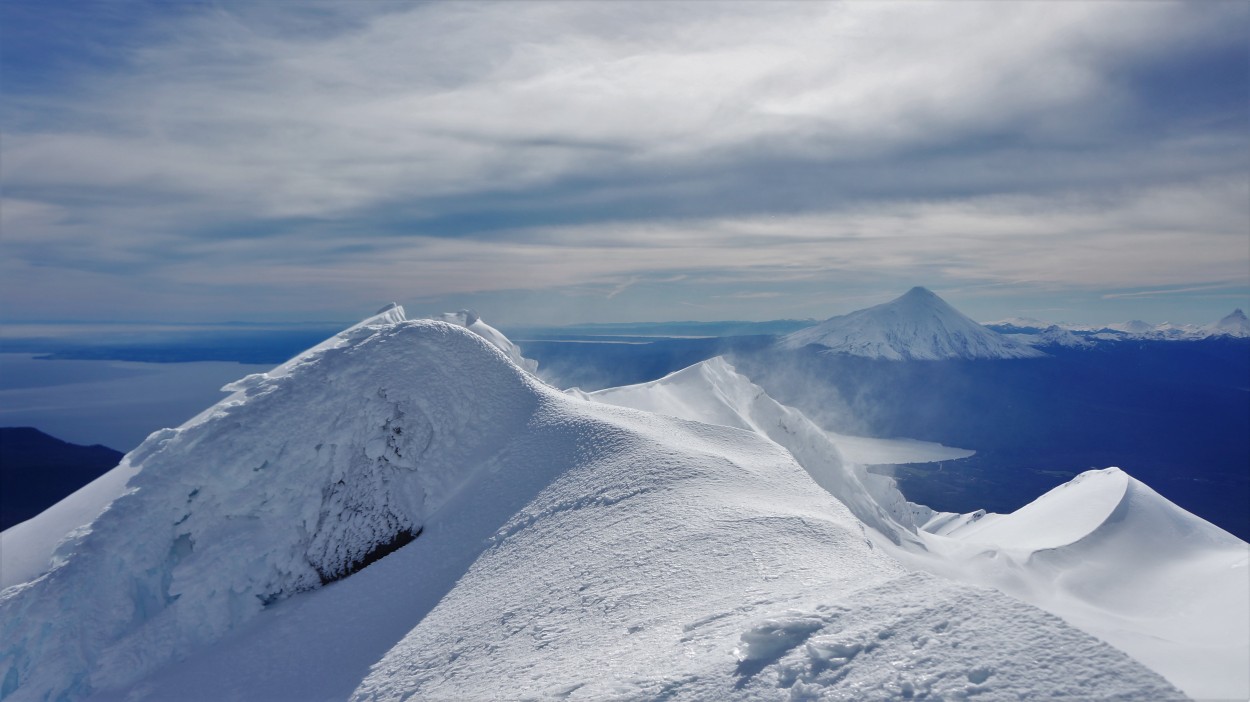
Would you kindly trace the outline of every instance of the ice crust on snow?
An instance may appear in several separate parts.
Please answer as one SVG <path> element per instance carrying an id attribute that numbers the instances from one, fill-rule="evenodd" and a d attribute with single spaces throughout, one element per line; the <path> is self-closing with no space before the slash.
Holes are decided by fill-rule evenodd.
<path id="1" fill-rule="evenodd" d="M 741 429 L 566 397 L 521 370 L 499 348 L 461 326 L 438 321 L 404 321 L 402 310 L 391 308 L 272 371 L 237 383 L 231 396 L 179 428 L 155 433 L 116 469 L 133 472 L 123 490 L 57 548 L 50 570 L 0 592 L 0 688 L 6 699 L 484 699 L 538 697 L 721 699 L 793 698 L 892 699 L 905 695 L 1029 698 L 1074 695 L 1104 699 L 1180 699 L 1164 680 L 1121 653 L 1052 616 L 993 591 L 906 570 L 892 552 L 913 549 L 926 533 L 902 527 L 900 549 L 866 529 L 852 509 L 897 530 L 899 516 L 854 491 L 854 476 L 829 442 L 783 411 L 780 431 L 797 433 L 790 451 L 757 432 L 780 410 L 734 378 L 728 364 L 704 366 Z M 851 509 L 812 481 L 820 471 L 855 507 Z M 406 540 L 407 544 L 361 571 L 363 561 Z M 794 461 L 807 447 L 818 470 Z"/>
<path id="2" fill-rule="evenodd" d="M 1042 356 L 1042 352 L 984 327 L 961 313 L 926 288 L 915 287 L 902 296 L 890 302 L 829 319 L 820 324 L 788 334 L 778 343 L 784 348 L 796 349 L 811 345 L 826 348 L 829 352 L 889 360 L 912 360 L 1026 358 Z"/>

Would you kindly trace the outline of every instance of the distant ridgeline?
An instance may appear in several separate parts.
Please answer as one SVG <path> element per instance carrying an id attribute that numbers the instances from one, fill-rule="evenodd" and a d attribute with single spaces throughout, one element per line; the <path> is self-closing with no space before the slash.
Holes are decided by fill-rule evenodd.
<path id="1" fill-rule="evenodd" d="M 236 326 L 174 329 L 146 328 L 140 332 L 114 332 L 21 338 L 6 338 L 0 345 L 0 350 L 10 353 L 30 353 L 57 360 L 110 360 L 161 363 L 208 361 L 222 361 L 244 363 L 280 363 L 341 329 L 344 325 L 331 324 L 311 326 Z"/>
<path id="2" fill-rule="evenodd" d="M 33 517 L 117 465 L 124 454 L 101 445 L 83 446 L 62 441 L 29 427 L 0 428 L 0 531 Z"/>

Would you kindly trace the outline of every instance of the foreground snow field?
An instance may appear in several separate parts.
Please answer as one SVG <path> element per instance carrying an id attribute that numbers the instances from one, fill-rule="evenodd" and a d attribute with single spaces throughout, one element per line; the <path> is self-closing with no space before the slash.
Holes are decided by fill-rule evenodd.
<path id="1" fill-rule="evenodd" d="M 778 404 L 719 357 L 648 383 L 581 395 L 593 401 L 648 410 L 689 419 L 751 429 L 785 447 L 821 485 L 850 507 L 871 530 L 877 544 L 908 567 L 956 580 L 994 588 L 1042 608 L 1133 656 L 1197 699 L 1250 699 L 1250 545 L 1180 508 L 1117 468 L 1086 472 L 1010 515 L 941 513 L 907 502 L 889 479 L 866 472 L 864 465 L 951 459 L 949 447 L 920 445 L 918 453 L 898 455 L 892 442 L 843 436 L 822 431 L 795 410 Z"/>
<path id="2" fill-rule="evenodd" d="M 736 382 L 723 361 L 701 376 L 742 392 L 719 405 L 692 399 L 691 406 L 722 412 L 708 424 L 560 394 L 508 360 L 512 347 L 473 328 L 474 320 L 404 321 L 402 309 L 390 308 L 269 373 L 232 384 L 234 394 L 181 427 L 156 433 L 110 473 L 34 520 L 2 534 L 7 585 L 0 595 L 0 694 L 6 699 L 602 699 L 893 699 L 923 695 L 946 699 L 1182 699 L 1162 677 L 1110 645 L 1020 599 L 900 562 L 900 553 L 956 564 L 930 545 L 932 538 L 975 543 L 970 520 L 950 515 L 948 537 L 921 529 L 937 517 L 843 459 L 835 441 L 801 416 Z M 913 444 L 879 445 L 880 452 L 922 449 Z M 784 414 L 780 430 L 763 423 Z M 1017 529 L 993 535 L 1008 543 Z"/>

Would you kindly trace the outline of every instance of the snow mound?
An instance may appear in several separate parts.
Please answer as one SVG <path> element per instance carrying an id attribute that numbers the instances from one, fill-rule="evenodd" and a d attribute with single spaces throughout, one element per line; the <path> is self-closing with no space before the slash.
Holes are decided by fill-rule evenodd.
<path id="1" fill-rule="evenodd" d="M 966 581 L 989 584 L 1058 615 L 1137 658 L 1195 698 L 1243 699 L 1250 695 L 1250 545 L 1180 508 L 1118 468 L 1086 472 L 1011 514 L 956 520 L 956 525 L 937 530 L 949 537 L 925 535 L 930 554 L 940 554 L 947 562 L 923 561 L 925 554 L 914 554 L 920 567 Z"/>
<path id="2" fill-rule="evenodd" d="M 1036 349 L 988 329 L 962 314 L 931 291 L 921 287 L 916 287 L 891 302 L 829 319 L 817 325 L 785 336 L 779 343 L 784 348 L 796 349 L 811 345 L 823 347 L 829 352 L 889 360 L 991 359 L 1039 357 L 1045 355 Z"/>
<path id="3" fill-rule="evenodd" d="M 520 348 L 516 345 L 501 332 L 482 321 L 477 313 L 472 310 L 459 310 L 461 311 L 432 315 L 430 318 L 462 326 L 486 340 L 504 353 L 516 365 L 531 374 L 536 374 L 538 367 L 537 361 L 523 357 Z"/>

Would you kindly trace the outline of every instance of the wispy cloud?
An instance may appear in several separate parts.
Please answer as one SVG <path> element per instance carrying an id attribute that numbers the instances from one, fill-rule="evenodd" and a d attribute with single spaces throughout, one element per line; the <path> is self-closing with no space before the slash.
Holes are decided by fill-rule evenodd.
<path id="1" fill-rule="evenodd" d="M 1246 281 L 1231 282 L 1185 287 L 1178 287 L 1106 294 L 1102 295 L 1102 299 L 1114 299 L 1135 298 L 1156 297 L 1222 290 L 1226 290 L 1245 287 Z"/>
<path id="2" fill-rule="evenodd" d="M 386 299 L 544 289 L 583 290 L 607 304 L 621 304 L 642 286 L 705 285 L 716 276 L 753 287 L 724 293 L 723 300 L 769 300 L 786 292 L 756 285 L 830 279 L 834 273 L 934 279 L 952 286 L 991 283 L 1114 288 L 1202 285 L 1245 277 L 1250 108 L 1245 106 L 1244 41 L 1250 14 L 1242 4 L 1124 3 L 899 4 L 895 3 L 225 3 L 123 21 L 79 22 L 123 33 L 118 41 L 89 41 L 80 68 L 52 76 L 52 61 L 29 36 L 6 54 L 5 137 L 0 150 L 3 295 L 8 311 L 63 317 L 85 303 L 104 316 L 192 307 L 342 310 Z M 1196 81 L 1183 71 L 1187 65 L 1218 66 L 1217 80 Z M 63 26 L 76 20 L 71 11 L 51 9 L 57 22 L 19 26 Z"/>

